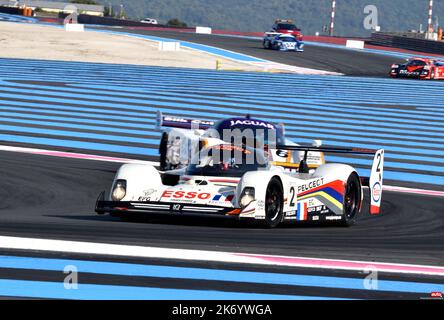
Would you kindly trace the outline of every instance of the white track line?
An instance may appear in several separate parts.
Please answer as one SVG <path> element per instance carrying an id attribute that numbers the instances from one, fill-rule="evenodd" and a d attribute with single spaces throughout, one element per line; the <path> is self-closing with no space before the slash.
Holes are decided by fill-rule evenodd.
<path id="1" fill-rule="evenodd" d="M 415 274 L 420 274 L 438 276 L 444 276 L 444 267 L 434 266 L 387 263 L 313 258 L 284 256 L 277 256 L 256 254 L 180 249 L 175 249 L 126 245 L 58 240 L 12 237 L 0 236 L 0 248 L 8 249 L 53 252 L 129 257 L 148 258 L 210 262 L 234 263 L 258 265 L 267 265 L 309 268 L 341 270 L 366 271 L 371 270 L 390 273 Z"/>
<path id="2" fill-rule="evenodd" d="M 0 145 L 0 151 L 14 152 L 21 153 L 40 155 L 87 160 L 91 160 L 108 162 L 125 163 L 130 163 L 149 164 L 154 166 L 158 166 L 160 164 L 158 162 L 146 161 L 133 159 L 113 157 L 102 156 L 86 154 L 67 152 L 40 149 L 20 147 L 15 147 Z M 394 192 L 411 194 L 426 195 L 431 196 L 444 197 L 444 191 L 439 191 L 420 189 L 415 189 L 402 187 L 390 186 L 384 186 L 384 190 Z"/>

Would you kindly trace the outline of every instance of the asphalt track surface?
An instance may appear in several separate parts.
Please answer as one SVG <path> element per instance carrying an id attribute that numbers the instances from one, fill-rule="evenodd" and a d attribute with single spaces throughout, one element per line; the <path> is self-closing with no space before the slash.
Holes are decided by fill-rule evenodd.
<path id="1" fill-rule="evenodd" d="M 289 65 L 341 73 L 351 76 L 368 76 L 387 77 L 390 66 L 394 63 L 399 63 L 404 60 L 384 55 L 379 55 L 371 53 L 347 50 L 338 48 L 309 45 L 305 46 L 305 52 L 301 53 L 287 52 L 282 52 L 263 49 L 261 40 L 244 38 L 221 36 L 217 36 L 169 31 L 160 31 L 136 30 L 124 28 L 118 29 L 111 29 L 114 31 L 140 34 L 161 37 L 193 42 L 216 47 L 249 55 L 259 58 Z"/>
<path id="2" fill-rule="evenodd" d="M 0 231 L 2 235 L 56 239 L 103 242 L 179 248 L 286 255 L 408 263 L 415 264 L 440 264 L 444 259 L 442 244 L 444 240 L 444 216 L 442 212 L 442 199 L 438 198 L 384 192 L 383 215 L 372 218 L 365 209 L 357 224 L 350 228 L 328 225 L 288 224 L 274 230 L 266 230 L 254 223 L 216 217 L 164 216 L 137 218 L 133 221 L 122 222 L 118 219 L 94 214 L 94 204 L 99 192 L 110 185 L 120 164 L 42 156 L 0 152 L 2 182 L 0 186 L 1 207 L 0 212 Z"/>
<path id="3" fill-rule="evenodd" d="M 442 245 L 444 238 L 444 217 L 441 213 L 442 199 L 385 192 L 382 216 L 372 217 L 365 210 L 354 227 L 346 228 L 332 225 L 286 224 L 274 230 L 263 229 L 253 222 L 239 221 L 222 217 L 144 216 L 132 217 L 123 221 L 106 215 L 94 215 L 93 207 L 98 191 L 105 185 L 110 185 L 119 163 L 112 163 L 21 154 L 0 152 L 2 182 L 0 186 L 0 235 L 6 236 L 68 240 L 188 249 L 313 257 L 419 264 L 441 265 L 444 260 Z M 7 259 L 0 261 L 1 292 L 16 287 L 21 288 L 3 296 L 97 299 L 113 298 L 112 290 L 132 299 L 156 297 L 157 290 L 166 290 L 164 299 L 209 298 L 204 294 L 210 290 L 220 299 L 236 299 L 236 293 L 243 299 L 303 299 L 320 297 L 329 299 L 338 298 L 369 299 L 416 299 L 429 296 L 424 292 L 401 292 L 401 287 L 406 283 L 414 282 L 434 288 L 443 284 L 443 279 L 427 276 L 379 274 L 379 281 L 392 283 L 388 289 L 369 291 L 359 285 L 365 276 L 361 272 L 314 270 L 280 267 L 252 266 L 218 263 L 189 262 L 155 259 L 102 257 L 76 254 L 55 254 L 1 250 L 1 255 Z M 107 272 L 108 263 L 127 263 L 120 270 L 135 268 L 180 268 L 216 273 L 216 279 L 227 272 L 240 272 L 235 282 L 181 277 L 181 270 L 164 278 L 155 275 L 137 276 L 128 271 Z M 79 274 L 84 291 L 80 293 L 59 289 L 66 275 L 56 268 L 51 267 L 61 259 L 61 265 L 97 263 L 99 271 L 86 271 Z M 281 274 L 302 281 L 297 286 L 280 283 L 262 283 L 254 272 L 267 273 L 266 277 Z M 359 283 L 348 287 L 333 284 L 326 285 L 324 280 L 341 282 L 345 279 Z M 3 262 L 23 258 L 24 267 L 6 267 Z M 40 258 L 44 259 L 44 268 L 31 267 Z M 252 273 L 253 280 L 242 280 L 243 272 Z M 191 290 L 179 295 L 180 290 Z M 305 276 L 311 280 L 304 282 Z"/>

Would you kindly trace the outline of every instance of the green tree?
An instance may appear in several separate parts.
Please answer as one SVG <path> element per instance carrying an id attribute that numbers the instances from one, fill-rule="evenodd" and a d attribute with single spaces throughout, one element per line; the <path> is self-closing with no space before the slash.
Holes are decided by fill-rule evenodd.
<path id="1" fill-rule="evenodd" d="M 186 28 L 187 26 L 188 25 L 184 22 L 176 18 L 172 18 L 174 19 L 170 19 L 167 23 L 167 25 L 173 27 Z"/>
<path id="2" fill-rule="evenodd" d="M 105 6 L 104 12 L 104 16 L 107 17 L 113 17 L 115 16 L 114 11 L 112 7 L 112 6 L 107 5 L 109 6 Z"/>
<path id="3" fill-rule="evenodd" d="M 115 7 L 114 14 L 118 17 L 120 13 L 119 5 L 123 3 L 127 18 L 138 19 L 149 17 L 162 21 L 167 21 L 173 17 L 180 21 L 186 21 L 188 25 L 196 25 L 207 26 L 217 29 L 262 32 L 269 29 L 276 18 L 293 19 L 304 35 L 312 35 L 323 30 L 323 26 L 330 24 L 331 8 L 332 0 L 257 0 L 253 1 L 241 0 L 111 0 L 93 0 L 106 6 L 111 3 Z M 376 6 L 378 10 L 378 19 L 382 31 L 406 31 L 412 29 L 418 30 L 421 23 L 425 30 L 427 24 L 429 0 L 337 0 L 335 24 L 335 36 L 369 36 L 371 31 L 364 28 L 363 22 L 365 18 L 364 9 L 370 3 Z M 444 17 L 444 0 L 439 0 L 435 2 L 433 16 Z M 85 1 L 79 0 L 74 2 L 86 3 Z"/>
<path id="4" fill-rule="evenodd" d="M 96 1 L 92 0 L 71 0 L 70 3 L 82 4 L 93 5 L 98 5 L 98 3 Z"/>

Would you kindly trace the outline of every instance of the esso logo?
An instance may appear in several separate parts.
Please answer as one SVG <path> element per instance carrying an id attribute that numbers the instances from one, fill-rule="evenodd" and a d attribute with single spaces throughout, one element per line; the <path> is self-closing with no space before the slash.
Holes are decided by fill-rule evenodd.
<path id="1" fill-rule="evenodd" d="M 372 189 L 372 195 L 374 202 L 379 202 L 381 200 L 382 188 L 380 183 L 378 182 L 376 183 L 375 183 Z"/>
<path id="2" fill-rule="evenodd" d="M 177 191 L 167 190 L 163 192 L 162 197 L 163 198 L 184 199 L 194 199 L 207 200 L 211 197 L 211 193 L 188 192 L 184 191 Z"/>

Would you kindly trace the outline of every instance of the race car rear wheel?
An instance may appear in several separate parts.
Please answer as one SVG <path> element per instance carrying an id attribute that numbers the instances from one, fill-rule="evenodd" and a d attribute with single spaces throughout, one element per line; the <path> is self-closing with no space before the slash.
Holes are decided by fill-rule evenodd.
<path id="1" fill-rule="evenodd" d="M 283 219 L 283 188 L 281 182 L 278 178 L 274 177 L 270 181 L 267 188 L 265 202 L 265 209 L 266 213 L 265 222 L 265 226 L 269 228 L 273 228 L 277 226 Z"/>
<path id="2" fill-rule="evenodd" d="M 360 183 L 359 178 L 355 172 L 349 176 L 345 189 L 343 204 L 343 218 L 342 223 L 346 226 L 350 226 L 354 224 L 356 220 L 356 217 L 359 212 L 361 205 L 361 187 Z"/>

